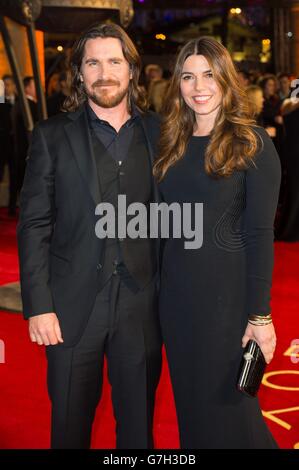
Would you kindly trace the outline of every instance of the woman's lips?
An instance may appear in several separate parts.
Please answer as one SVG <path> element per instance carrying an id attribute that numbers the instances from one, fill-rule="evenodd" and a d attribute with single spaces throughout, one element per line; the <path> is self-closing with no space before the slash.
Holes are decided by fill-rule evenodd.
<path id="1" fill-rule="evenodd" d="M 204 104 L 208 102 L 212 97 L 212 95 L 197 95 L 192 97 L 195 103 L 198 104 Z"/>

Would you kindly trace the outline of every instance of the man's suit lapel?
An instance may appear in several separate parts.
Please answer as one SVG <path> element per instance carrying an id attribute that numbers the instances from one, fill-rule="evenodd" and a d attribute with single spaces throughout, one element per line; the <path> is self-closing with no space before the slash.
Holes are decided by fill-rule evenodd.
<path id="1" fill-rule="evenodd" d="M 70 122 L 64 126 L 74 156 L 84 179 L 90 191 L 92 197 L 96 205 L 101 202 L 101 197 L 96 163 L 91 141 L 88 125 L 88 121 L 84 105 L 83 107 L 82 105 L 77 111 L 68 115 Z M 73 191 L 77 191 L 75 187 Z"/>

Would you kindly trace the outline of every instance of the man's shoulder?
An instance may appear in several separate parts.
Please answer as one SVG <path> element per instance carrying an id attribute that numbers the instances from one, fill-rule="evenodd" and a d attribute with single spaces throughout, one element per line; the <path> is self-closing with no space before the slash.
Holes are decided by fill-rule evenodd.
<path id="1" fill-rule="evenodd" d="M 70 117 L 73 113 L 66 112 L 62 112 L 58 114 L 41 121 L 39 121 L 37 125 L 40 129 L 45 130 L 56 128 L 60 128 L 61 126 L 70 122 Z"/>
<path id="2" fill-rule="evenodd" d="M 148 123 L 153 125 L 160 126 L 161 118 L 159 114 L 151 110 L 148 110 L 142 114 L 142 118 Z"/>
<path id="3" fill-rule="evenodd" d="M 84 106 L 80 106 L 76 111 L 62 112 L 58 114 L 56 114 L 43 121 L 39 121 L 38 126 L 38 127 L 44 131 L 62 129 L 64 125 L 70 123 L 80 117 L 82 113 L 84 113 L 85 108 Z"/>
<path id="4" fill-rule="evenodd" d="M 149 110 L 142 114 L 142 118 L 145 126 L 149 133 L 152 134 L 156 137 L 159 133 L 160 131 L 161 119 L 160 115 L 154 112 Z"/>

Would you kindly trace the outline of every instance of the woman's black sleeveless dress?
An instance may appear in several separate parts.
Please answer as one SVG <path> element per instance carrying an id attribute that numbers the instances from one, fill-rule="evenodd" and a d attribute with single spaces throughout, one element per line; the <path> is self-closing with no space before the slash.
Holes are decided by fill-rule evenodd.
<path id="1" fill-rule="evenodd" d="M 159 187 L 165 203 L 203 203 L 203 246 L 198 249 L 184 249 L 184 238 L 170 238 L 166 240 L 163 252 L 160 303 L 160 316 L 175 398 L 182 448 L 205 449 L 227 448 L 236 449 L 273 448 L 277 446 L 264 421 L 257 399 L 246 397 L 235 388 L 242 355 L 241 339 L 245 331 L 248 314 L 267 315 L 271 309 L 269 305 L 273 260 L 273 223 L 278 199 L 280 180 L 280 165 L 278 156 L 270 138 L 262 128 L 255 128 L 263 142 L 263 147 L 255 159 L 255 164 L 245 171 L 235 171 L 231 177 L 216 179 L 206 175 L 204 168 L 204 153 L 210 137 L 191 137 L 185 156 L 180 162 L 170 168 Z"/>

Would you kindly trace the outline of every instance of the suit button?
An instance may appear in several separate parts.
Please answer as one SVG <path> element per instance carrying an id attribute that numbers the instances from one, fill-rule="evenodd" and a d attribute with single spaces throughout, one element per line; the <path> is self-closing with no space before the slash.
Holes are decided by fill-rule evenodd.
<path id="1" fill-rule="evenodd" d="M 125 172 L 121 171 L 119 173 L 120 176 L 124 176 L 125 174 Z"/>
<path id="2" fill-rule="evenodd" d="M 125 241 L 124 240 L 124 238 L 119 238 L 118 240 L 121 242 Z"/>
<path id="3" fill-rule="evenodd" d="M 102 265 L 100 263 L 96 265 L 98 266 L 95 268 L 99 271 L 102 269 Z"/>

